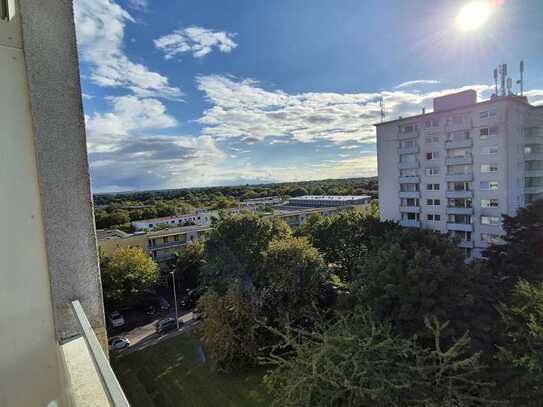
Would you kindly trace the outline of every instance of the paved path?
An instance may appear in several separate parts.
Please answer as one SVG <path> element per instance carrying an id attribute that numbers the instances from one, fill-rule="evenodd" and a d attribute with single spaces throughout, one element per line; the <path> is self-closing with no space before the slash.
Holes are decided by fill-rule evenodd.
<path id="1" fill-rule="evenodd" d="M 154 345 L 179 334 L 191 330 L 199 321 L 196 320 L 192 311 L 188 311 L 179 315 L 180 327 L 179 331 L 174 330 L 162 335 L 157 334 L 155 324 L 158 319 L 163 319 L 168 316 L 163 316 L 145 325 L 135 328 L 130 331 L 120 333 L 114 336 L 119 336 L 127 338 L 130 342 L 130 346 L 122 350 L 113 351 L 113 354 L 118 357 Z M 171 318 L 176 316 L 172 313 Z"/>

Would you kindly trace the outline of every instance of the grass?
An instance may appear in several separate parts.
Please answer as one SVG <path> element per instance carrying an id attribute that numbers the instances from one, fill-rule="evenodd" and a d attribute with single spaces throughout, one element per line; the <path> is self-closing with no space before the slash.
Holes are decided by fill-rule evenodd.
<path id="1" fill-rule="evenodd" d="M 200 364 L 197 353 L 198 340 L 184 333 L 156 345 L 112 361 L 114 369 L 131 405 L 135 407 L 165 407 L 176 406 L 199 407 L 252 407 L 265 406 L 269 404 L 269 399 L 261 382 L 263 371 L 259 370 L 250 372 L 243 375 L 229 375 L 216 373 L 210 370 L 208 366 Z"/>

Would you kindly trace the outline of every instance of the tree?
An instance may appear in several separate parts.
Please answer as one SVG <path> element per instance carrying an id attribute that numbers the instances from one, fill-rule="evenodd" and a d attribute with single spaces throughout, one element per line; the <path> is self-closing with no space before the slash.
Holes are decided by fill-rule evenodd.
<path id="1" fill-rule="evenodd" d="M 175 267 L 175 276 L 177 284 L 183 289 L 192 289 L 198 286 L 200 271 L 204 261 L 204 244 L 200 241 L 193 241 L 182 248 L 177 255 Z"/>
<path id="2" fill-rule="evenodd" d="M 543 283 L 530 284 L 526 281 L 520 281 L 516 286 L 508 304 L 500 303 L 499 310 L 504 326 L 503 334 L 499 342 L 499 351 L 497 358 L 501 363 L 497 369 L 501 389 L 503 394 L 508 397 L 512 405 L 520 405 L 528 407 L 540 406 L 543 395 Z"/>
<path id="3" fill-rule="evenodd" d="M 485 255 L 488 259 L 489 267 L 504 278 L 509 289 L 513 287 L 520 278 L 532 282 L 543 280 L 543 198 L 526 207 L 519 209 L 517 215 L 512 217 L 503 215 L 503 227 L 506 233 L 503 239 L 506 244 L 494 244 L 487 249 Z"/>
<path id="4" fill-rule="evenodd" d="M 289 195 L 294 197 L 305 196 L 303 195 L 308 195 L 308 190 L 302 187 L 297 187 L 291 190 L 290 189 Z"/>
<path id="5" fill-rule="evenodd" d="M 235 279 L 242 281 L 246 289 L 255 296 L 254 278 L 262 260 L 263 253 L 273 239 L 279 239 L 290 235 L 290 229 L 285 222 L 277 219 L 262 218 L 252 214 L 235 215 L 231 214 L 223 217 L 216 222 L 205 243 L 205 252 L 206 264 L 202 271 L 202 281 L 204 285 L 213 285 L 222 292 L 230 282 Z"/>
<path id="6" fill-rule="evenodd" d="M 199 299 L 198 304 L 205 317 L 198 331 L 200 338 L 211 361 L 216 369 L 226 371 L 239 370 L 255 363 L 258 349 L 255 332 L 256 328 L 255 309 L 249 295 L 245 293 L 240 285 L 231 285 L 223 296 L 211 289 Z"/>
<path id="7" fill-rule="evenodd" d="M 493 327 L 493 320 L 498 319 L 493 306 L 496 302 L 487 304 L 486 295 L 492 300 L 493 280 L 476 267 L 467 267 L 463 253 L 456 244 L 440 233 L 427 230 L 403 229 L 387 235 L 380 247 L 371 251 L 360 267 L 359 277 L 353 285 L 352 296 L 355 302 L 364 307 L 370 307 L 379 320 L 390 320 L 395 331 L 406 336 L 418 334 L 423 337 L 427 334 L 421 318 L 427 315 L 434 315 L 440 320 L 450 321 L 448 329 L 443 332 L 446 338 L 459 337 L 467 330 L 475 334 L 479 342 Z"/>
<path id="8" fill-rule="evenodd" d="M 132 247 L 116 249 L 111 256 L 106 256 L 101 252 L 100 261 L 103 294 L 105 303 L 110 307 L 123 307 L 132 305 L 136 301 L 139 294 L 145 289 L 150 287 L 157 281 L 158 275 L 158 266 L 147 254 L 143 249 Z"/>
<path id="9" fill-rule="evenodd" d="M 289 321 L 295 321 L 299 319 L 311 309 L 313 304 L 318 302 L 321 287 L 325 280 L 325 267 L 323 259 L 318 250 L 311 246 L 306 238 L 286 238 L 272 241 L 264 254 L 262 264 L 259 269 L 256 284 L 261 290 L 260 300 L 263 311 L 269 323 L 277 322 L 282 325 Z"/>
<path id="10" fill-rule="evenodd" d="M 114 210 L 109 216 L 109 221 L 110 225 L 119 225 L 127 223 L 131 222 L 130 221 L 130 217 L 128 211 L 119 209 L 118 210 Z"/>
<path id="11" fill-rule="evenodd" d="M 358 273 L 360 267 L 364 262 L 369 252 L 378 248 L 383 241 L 385 234 L 399 230 L 399 226 L 392 222 L 381 222 L 378 218 L 369 217 L 357 211 L 341 212 L 337 215 L 316 220 L 312 219 L 303 230 L 313 245 L 319 249 L 327 262 L 333 264 L 335 273 L 346 281 L 353 281 Z"/>
<path id="12" fill-rule="evenodd" d="M 497 403 L 488 397 L 488 390 L 492 386 L 481 378 L 484 370 L 479 361 L 479 354 L 472 354 L 469 350 L 469 338 L 466 334 L 449 347 L 442 347 L 441 332 L 446 324 L 440 324 L 435 318 L 426 320 L 426 328 L 433 339 L 431 347 L 421 348 L 415 339 L 407 339 L 394 335 L 389 325 L 374 321 L 368 311 L 350 316 L 338 316 L 336 320 L 326 324 L 321 322 L 312 330 L 292 329 L 285 332 L 270 328 L 274 333 L 282 337 L 282 343 L 274 348 L 270 356 L 260 358 L 264 364 L 271 365 L 272 369 L 265 377 L 265 382 L 273 396 L 272 406 L 312 407 L 316 406 L 339 407 L 404 407 L 421 406 L 426 407 L 457 406 L 467 407 L 492 405 Z"/>

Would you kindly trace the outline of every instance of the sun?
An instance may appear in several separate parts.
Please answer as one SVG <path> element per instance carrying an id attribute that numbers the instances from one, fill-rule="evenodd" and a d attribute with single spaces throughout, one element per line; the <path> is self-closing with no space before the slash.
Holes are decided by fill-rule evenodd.
<path id="1" fill-rule="evenodd" d="M 492 5 L 487 1 L 472 1 L 463 6 L 457 16 L 455 21 L 457 29 L 461 31 L 471 31 L 480 28 L 489 18 L 493 11 Z"/>

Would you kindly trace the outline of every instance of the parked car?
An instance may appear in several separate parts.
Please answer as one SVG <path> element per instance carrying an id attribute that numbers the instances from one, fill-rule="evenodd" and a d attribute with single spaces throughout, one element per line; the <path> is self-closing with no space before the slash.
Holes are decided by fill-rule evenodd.
<path id="1" fill-rule="evenodd" d="M 167 300 L 163 297 L 159 297 L 160 310 L 163 311 L 165 311 L 169 309 L 170 307 L 170 305 Z"/>
<path id="2" fill-rule="evenodd" d="M 177 329 L 177 323 L 175 318 L 171 317 L 160 320 L 156 322 L 156 333 L 161 334 Z M 183 321 L 179 321 L 180 326 L 182 322 Z"/>
<path id="3" fill-rule="evenodd" d="M 112 327 L 120 327 L 124 325 L 125 321 L 122 315 L 117 311 L 114 311 L 110 313 L 108 318 L 110 323 Z"/>
<path id="4" fill-rule="evenodd" d="M 201 320 L 202 318 L 202 313 L 200 309 L 199 308 L 195 308 L 192 312 L 193 318 L 195 320 Z"/>
<path id="5" fill-rule="evenodd" d="M 129 340 L 127 338 L 121 337 L 113 337 L 108 340 L 108 342 L 110 350 L 120 350 L 125 348 L 129 346 L 130 344 Z"/>

